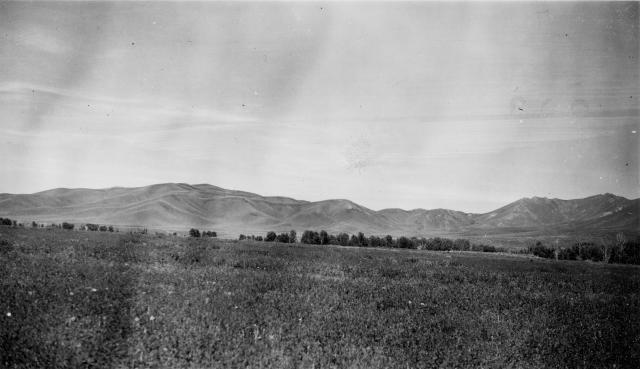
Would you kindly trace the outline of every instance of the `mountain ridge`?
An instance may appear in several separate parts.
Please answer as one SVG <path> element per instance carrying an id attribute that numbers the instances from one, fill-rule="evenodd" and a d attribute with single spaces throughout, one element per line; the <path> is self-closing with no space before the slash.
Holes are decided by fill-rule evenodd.
<path id="1" fill-rule="evenodd" d="M 563 230 L 628 230 L 637 231 L 640 227 L 640 199 L 629 199 L 609 193 L 568 200 L 535 196 L 522 198 L 487 213 L 470 213 L 448 209 L 413 209 L 389 208 L 373 210 L 347 199 L 332 199 L 317 201 L 300 200 L 283 196 L 266 196 L 244 191 L 227 189 L 208 184 L 163 183 L 140 187 L 115 187 L 99 189 L 79 188 L 56 188 L 29 194 L 0 194 L 0 216 L 11 216 L 28 221 L 91 223 L 144 226 L 171 229 L 182 229 L 192 227 L 202 227 L 227 230 L 231 232 L 258 233 L 268 230 L 283 231 L 289 229 L 323 229 L 334 232 L 381 234 L 427 235 L 495 229 L 555 229 L 559 232 Z"/>

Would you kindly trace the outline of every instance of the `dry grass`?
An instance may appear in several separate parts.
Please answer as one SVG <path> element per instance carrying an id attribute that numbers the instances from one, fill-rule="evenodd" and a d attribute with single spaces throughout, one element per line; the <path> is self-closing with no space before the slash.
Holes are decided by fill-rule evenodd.
<path id="1" fill-rule="evenodd" d="M 487 367 L 555 368 L 559 367 L 632 368 L 640 361 L 640 267 L 576 262 L 557 262 L 504 255 L 386 250 L 220 241 L 53 230 L 0 228 L 0 366 L 8 368 L 136 367 L 145 368 L 276 367 L 290 368 Z"/>

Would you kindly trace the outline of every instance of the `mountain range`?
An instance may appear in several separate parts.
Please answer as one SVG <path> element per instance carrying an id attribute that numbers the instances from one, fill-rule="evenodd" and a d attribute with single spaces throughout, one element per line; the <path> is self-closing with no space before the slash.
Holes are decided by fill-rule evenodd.
<path id="1" fill-rule="evenodd" d="M 313 229 L 334 232 L 427 236 L 432 235 L 541 231 L 549 232 L 582 231 L 626 231 L 637 232 L 640 228 L 640 199 L 629 199 L 611 194 L 602 194 L 580 199 L 566 200 L 535 197 L 521 199 L 493 211 L 480 214 L 443 209 L 424 210 L 386 209 L 375 211 L 348 200 L 340 199 L 311 202 L 284 197 L 262 196 L 252 193 L 226 189 L 207 184 L 192 185 L 180 183 L 166 183 L 134 188 L 82 189 L 59 188 L 31 194 L 0 194 L 0 216 L 8 216 L 22 221 L 90 223 L 107 224 L 119 226 L 141 226 L 158 229 L 181 230 L 193 227 L 214 230 L 230 235 L 241 233 L 259 234 L 270 230 L 279 231 Z"/>

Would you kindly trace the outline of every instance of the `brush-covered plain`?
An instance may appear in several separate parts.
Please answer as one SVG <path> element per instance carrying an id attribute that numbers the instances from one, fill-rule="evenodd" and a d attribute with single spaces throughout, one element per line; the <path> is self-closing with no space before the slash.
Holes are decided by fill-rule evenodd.
<path id="1" fill-rule="evenodd" d="M 319 368 L 496 367 L 541 368 L 577 367 L 588 368 L 633 368 L 640 362 L 640 267 L 542 260 L 531 257 L 462 252 L 438 252 L 242 242 L 149 235 L 85 232 L 48 229 L 15 229 L 4 227 L 0 231 L 0 368 L 209 368 L 220 367 Z"/>

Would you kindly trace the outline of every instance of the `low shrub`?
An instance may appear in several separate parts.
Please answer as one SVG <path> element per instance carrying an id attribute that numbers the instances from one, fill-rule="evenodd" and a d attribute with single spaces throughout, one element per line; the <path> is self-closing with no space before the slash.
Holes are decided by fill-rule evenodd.
<path id="1" fill-rule="evenodd" d="M 541 241 L 537 241 L 535 245 L 529 247 L 528 249 L 530 253 L 536 256 L 544 258 L 554 258 L 555 256 L 555 252 L 553 248 L 550 248 L 543 245 Z"/>

